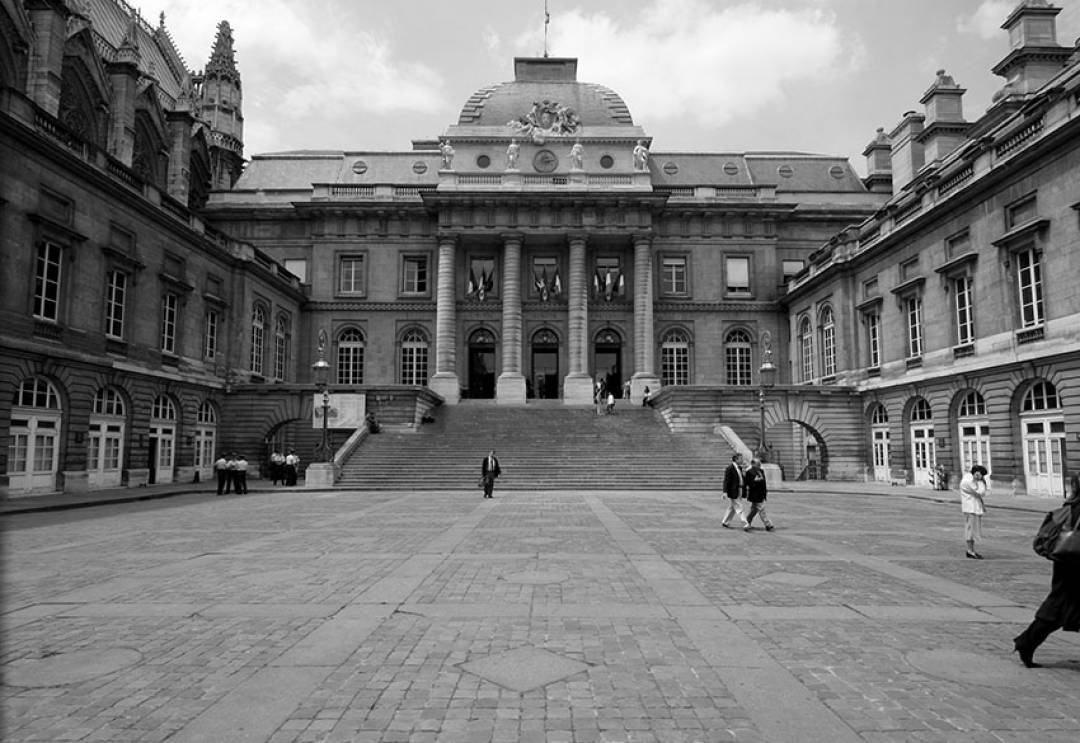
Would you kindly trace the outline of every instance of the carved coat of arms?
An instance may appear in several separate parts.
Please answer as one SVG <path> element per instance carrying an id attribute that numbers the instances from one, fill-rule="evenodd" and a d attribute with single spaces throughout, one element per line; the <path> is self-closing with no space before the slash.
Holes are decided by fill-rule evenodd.
<path id="1" fill-rule="evenodd" d="M 565 105 L 546 99 L 542 101 L 534 101 L 531 111 L 506 124 L 517 132 L 530 137 L 536 144 L 543 144 L 547 136 L 563 136 L 577 133 L 581 127 L 581 122 L 579 117 L 573 109 Z"/>

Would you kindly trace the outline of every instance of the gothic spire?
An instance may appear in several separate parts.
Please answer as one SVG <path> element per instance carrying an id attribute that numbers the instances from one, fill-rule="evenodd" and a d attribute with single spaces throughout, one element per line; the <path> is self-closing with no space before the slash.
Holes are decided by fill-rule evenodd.
<path id="1" fill-rule="evenodd" d="M 218 31 L 208 64 L 205 69 L 205 73 L 208 78 L 213 76 L 230 79 L 239 86 L 239 73 L 236 65 L 231 28 L 228 22 L 223 20 L 218 25 Z"/>

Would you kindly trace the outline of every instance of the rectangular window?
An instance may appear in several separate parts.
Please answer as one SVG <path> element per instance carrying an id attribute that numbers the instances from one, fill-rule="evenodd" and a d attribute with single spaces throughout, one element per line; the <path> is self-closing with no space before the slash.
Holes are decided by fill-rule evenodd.
<path id="1" fill-rule="evenodd" d="M 495 275 L 495 259 L 490 257 L 475 257 L 470 259 L 467 289 L 467 295 L 481 299 L 487 296 L 497 295 L 498 286 Z"/>
<path id="2" fill-rule="evenodd" d="M 800 338 L 801 353 L 800 353 L 802 372 L 802 381 L 807 382 L 812 381 L 814 374 L 813 336 L 811 331 L 807 330 Z"/>
<path id="3" fill-rule="evenodd" d="M 661 272 L 661 285 L 663 294 L 684 296 L 688 294 L 687 273 L 687 262 L 685 257 L 666 256 L 662 259 Z"/>
<path id="4" fill-rule="evenodd" d="M 1023 328 L 1033 327 L 1042 325 L 1045 319 L 1042 293 L 1040 256 L 1034 247 L 1029 247 L 1016 254 L 1020 317 L 1021 324 Z"/>
<path id="5" fill-rule="evenodd" d="M 1007 229 L 1011 229 L 1016 226 L 1021 225 L 1033 220 L 1037 217 L 1036 204 L 1036 199 L 1034 195 L 1030 195 L 1006 208 L 1006 215 Z"/>
<path id="6" fill-rule="evenodd" d="M 163 296 L 162 303 L 161 326 L 161 351 L 172 354 L 176 352 L 176 338 L 178 307 L 178 295 L 171 293 L 167 293 Z"/>
<path id="7" fill-rule="evenodd" d="M 61 247 L 53 243 L 45 242 L 38 247 L 35 268 L 35 281 L 33 313 L 36 318 L 55 322 L 59 321 L 59 304 L 61 281 L 61 266 L 62 252 Z"/>
<path id="8" fill-rule="evenodd" d="M 364 256 L 342 256 L 339 262 L 339 294 L 362 294 L 364 290 Z"/>
<path id="9" fill-rule="evenodd" d="M 746 257 L 730 257 L 726 259 L 726 291 L 730 294 L 737 294 L 750 295 L 750 260 Z"/>
<path id="10" fill-rule="evenodd" d="M 661 382 L 663 386 L 685 385 L 689 384 L 689 357 L 688 348 L 684 345 L 678 344 L 670 345 L 666 344 L 662 347 L 661 370 Z"/>
<path id="11" fill-rule="evenodd" d="M 954 300 L 957 334 L 957 345 L 963 345 L 971 344 L 974 340 L 973 308 L 972 299 L 971 278 L 966 276 L 953 279 Z"/>
<path id="12" fill-rule="evenodd" d="M 595 259 L 596 270 L 593 282 L 595 296 L 609 299 L 622 295 L 624 284 L 619 256 L 600 256 Z"/>
<path id="13" fill-rule="evenodd" d="M 804 269 L 804 263 L 802 260 L 794 259 L 786 259 L 782 261 L 782 266 L 783 282 L 787 283 Z"/>
<path id="14" fill-rule="evenodd" d="M 428 376 L 428 349 L 426 343 L 412 342 L 406 342 L 402 348 L 401 383 L 407 385 L 426 385 Z"/>
<path id="15" fill-rule="evenodd" d="M 905 303 L 908 326 L 908 358 L 921 358 L 923 351 L 922 297 L 909 297 Z"/>
<path id="16" fill-rule="evenodd" d="M 880 315 L 875 312 L 867 316 L 868 361 L 871 368 L 876 368 L 880 367 Z"/>
<path id="17" fill-rule="evenodd" d="M 119 339 L 123 338 L 127 287 L 127 274 L 116 270 L 108 272 L 106 283 L 105 332 L 108 337 Z"/>
<path id="18" fill-rule="evenodd" d="M 307 259 L 285 259 L 283 263 L 286 270 L 298 278 L 301 284 L 307 283 Z"/>
<path id="19" fill-rule="evenodd" d="M 900 272 L 900 281 L 902 282 L 912 278 L 918 274 L 919 262 L 918 256 L 900 264 L 899 268 Z"/>
<path id="20" fill-rule="evenodd" d="M 559 275 L 557 258 L 549 256 L 533 256 L 532 261 L 532 270 L 530 294 L 535 297 L 539 297 L 546 300 L 552 296 L 556 297 L 561 296 L 562 288 L 562 281 Z"/>
<path id="21" fill-rule="evenodd" d="M 205 315 L 204 330 L 204 358 L 211 360 L 216 359 L 216 354 L 219 330 L 219 313 L 215 310 L 208 310 Z"/>
<path id="22" fill-rule="evenodd" d="M 725 349 L 726 383 L 730 385 L 752 386 L 751 350 L 748 345 L 728 342 Z"/>
<path id="23" fill-rule="evenodd" d="M 864 282 L 863 287 L 863 298 L 867 299 L 878 296 L 879 292 L 878 278 L 874 278 Z"/>
<path id="24" fill-rule="evenodd" d="M 428 286 L 428 261 L 426 257 L 420 256 L 408 256 L 403 259 L 403 282 L 402 291 L 406 294 L 425 294 L 429 291 Z"/>
<path id="25" fill-rule="evenodd" d="M 287 365 L 288 351 L 288 335 L 280 322 L 275 334 L 274 367 L 274 376 L 278 379 L 284 380 Z"/>

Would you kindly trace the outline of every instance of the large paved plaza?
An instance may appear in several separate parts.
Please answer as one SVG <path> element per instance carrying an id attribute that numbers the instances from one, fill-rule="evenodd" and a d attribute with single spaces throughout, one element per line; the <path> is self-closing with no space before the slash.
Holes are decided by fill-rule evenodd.
<path id="1" fill-rule="evenodd" d="M 1080 726 L 1080 638 L 1056 632 L 1036 656 L 1047 668 L 1025 670 L 1011 652 L 1011 638 L 1028 622 L 1049 584 L 1049 564 L 1029 550 L 1039 512 L 997 508 L 988 515 L 983 561 L 964 559 L 958 506 L 892 492 L 821 494 L 805 487 L 769 498 L 776 532 L 720 529 L 723 502 L 712 493 L 616 492 L 497 492 L 493 501 L 472 492 L 357 493 L 267 492 L 223 499 L 197 493 L 158 501 L 5 517 L 3 664 L 4 741 L 317 742 L 701 742 L 1076 741 Z"/>

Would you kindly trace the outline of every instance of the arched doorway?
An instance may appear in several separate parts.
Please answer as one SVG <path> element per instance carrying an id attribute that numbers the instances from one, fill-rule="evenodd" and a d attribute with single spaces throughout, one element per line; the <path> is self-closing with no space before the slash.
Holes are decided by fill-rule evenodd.
<path id="1" fill-rule="evenodd" d="M 98 488 L 118 486 L 122 483 L 122 467 L 126 429 L 126 409 L 122 395 L 118 390 L 110 387 L 102 387 L 96 393 L 89 425 L 87 456 L 88 483 L 91 488 Z"/>
<path id="2" fill-rule="evenodd" d="M 910 430 L 912 457 L 912 483 L 917 486 L 932 487 L 934 483 L 934 472 L 936 465 L 936 448 L 934 434 L 933 414 L 929 403 L 923 398 L 917 398 L 912 406 L 910 416 Z"/>
<path id="3" fill-rule="evenodd" d="M 621 363 L 622 340 L 618 333 L 612 329 L 608 328 L 597 333 L 594 344 L 594 362 L 595 378 L 603 382 L 605 386 L 605 390 L 614 394 L 616 398 L 622 398 L 622 372 Z"/>
<path id="4" fill-rule="evenodd" d="M 165 396 L 160 396 L 155 399 L 152 407 L 149 431 L 150 461 L 149 484 L 171 483 L 174 479 L 174 472 L 177 426 L 177 408 L 171 399 Z"/>
<path id="5" fill-rule="evenodd" d="M 55 490 L 58 470 L 60 435 L 62 420 L 62 408 L 56 388 L 47 380 L 40 378 L 31 378 L 23 381 L 14 397 L 11 415 L 8 462 L 9 488 L 12 493 L 25 492 L 45 492 Z"/>
<path id="6" fill-rule="evenodd" d="M 1064 462 L 1065 424 L 1058 394 L 1054 385 L 1046 381 L 1040 381 L 1033 384 L 1023 397 L 1020 417 L 1021 421 L 1024 453 L 1024 469 L 1027 493 L 1031 495 L 1064 497 Z"/>
<path id="7" fill-rule="evenodd" d="M 540 399 L 556 399 L 560 398 L 559 383 L 559 338 L 552 330 L 546 328 L 538 330 L 533 336 L 531 343 L 531 374 L 528 387 L 528 396 Z"/>
<path id="8" fill-rule="evenodd" d="M 495 335 L 487 329 L 480 329 L 473 332 L 469 338 L 468 349 L 468 397 L 475 399 L 491 399 L 495 397 L 496 377 Z"/>
<path id="9" fill-rule="evenodd" d="M 206 401 L 198 408 L 194 437 L 195 451 L 194 465 L 196 472 L 203 481 L 209 481 L 213 474 L 213 465 L 215 461 L 217 430 L 217 411 L 213 403 Z"/>
<path id="10" fill-rule="evenodd" d="M 874 407 L 871 417 L 872 454 L 874 479 L 880 482 L 891 482 L 890 454 L 890 437 L 888 413 L 884 405 L 879 404 Z"/>

